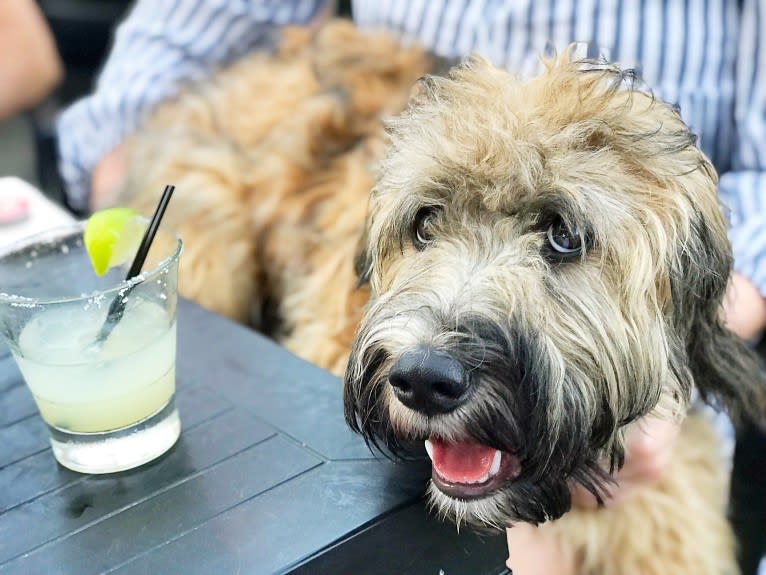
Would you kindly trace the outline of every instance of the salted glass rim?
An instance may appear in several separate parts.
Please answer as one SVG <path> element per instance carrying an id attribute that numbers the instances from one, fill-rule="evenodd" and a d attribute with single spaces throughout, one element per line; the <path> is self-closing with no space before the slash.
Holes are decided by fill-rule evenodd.
<path id="1" fill-rule="evenodd" d="M 0 304 L 35 305 L 50 305 L 70 303 L 87 300 L 97 295 L 111 295 L 120 293 L 124 289 L 129 288 L 153 279 L 174 262 L 178 260 L 183 250 L 183 241 L 177 233 L 161 230 L 160 233 L 166 233 L 175 238 L 175 246 L 170 255 L 161 260 L 154 268 L 129 280 L 123 280 L 108 289 L 98 290 L 77 296 L 63 297 L 31 297 L 18 294 L 10 294 L 0 291 Z M 54 227 L 22 238 L 5 246 L 0 246 L 0 261 L 9 256 L 30 247 L 35 244 L 50 243 L 77 233 L 82 234 L 87 220 L 82 220 L 71 224 Z"/>

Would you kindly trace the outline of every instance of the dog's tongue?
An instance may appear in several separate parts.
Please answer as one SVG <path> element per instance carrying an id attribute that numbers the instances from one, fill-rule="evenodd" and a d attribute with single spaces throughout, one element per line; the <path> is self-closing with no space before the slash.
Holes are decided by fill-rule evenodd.
<path id="1" fill-rule="evenodd" d="M 457 443 L 447 443 L 432 438 L 428 447 L 434 468 L 441 477 L 453 483 L 476 483 L 486 478 L 490 472 L 496 450 L 493 448 L 469 441 Z"/>

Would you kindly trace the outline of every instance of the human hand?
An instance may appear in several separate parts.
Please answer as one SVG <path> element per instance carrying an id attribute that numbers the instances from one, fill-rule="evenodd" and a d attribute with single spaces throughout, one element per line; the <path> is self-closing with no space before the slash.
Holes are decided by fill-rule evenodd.
<path id="1" fill-rule="evenodd" d="M 633 424 L 626 438 L 626 453 L 625 464 L 615 475 L 616 484 L 607 487 L 609 494 L 604 504 L 610 506 L 624 501 L 660 477 L 671 460 L 680 430 L 680 422 L 648 416 Z M 506 530 L 509 555 L 506 565 L 516 575 L 546 575 L 553 573 L 560 575 L 575 575 L 575 560 L 566 554 L 556 538 L 547 530 L 528 524 L 518 524 Z M 597 508 L 596 498 L 582 486 L 577 485 L 572 488 L 572 505 L 582 508 Z"/>
<path id="2" fill-rule="evenodd" d="M 549 531 L 536 526 L 524 523 L 519 523 L 510 528 L 506 529 L 509 554 L 506 565 L 514 575 L 575 575 L 575 564 L 573 559 L 566 554 L 556 538 Z"/>
<path id="3" fill-rule="evenodd" d="M 744 340 L 751 340 L 760 334 L 766 326 L 766 301 L 754 284 L 739 273 L 734 272 L 730 279 L 723 305 L 724 320 L 728 328 Z"/>
<path id="4" fill-rule="evenodd" d="M 127 175 L 128 157 L 128 147 L 126 143 L 122 143 L 105 155 L 93 170 L 91 178 L 91 193 L 89 202 L 90 210 L 95 211 L 116 205 Z"/>
<path id="5" fill-rule="evenodd" d="M 680 421 L 664 419 L 652 416 L 647 416 L 633 424 L 627 432 L 625 464 L 614 474 L 615 483 L 607 486 L 608 495 L 603 503 L 608 506 L 623 501 L 633 495 L 639 490 L 659 478 L 671 460 L 681 426 Z M 575 485 L 572 489 L 572 501 L 574 506 L 582 508 L 594 508 L 598 505 L 595 497 L 581 485 Z"/>

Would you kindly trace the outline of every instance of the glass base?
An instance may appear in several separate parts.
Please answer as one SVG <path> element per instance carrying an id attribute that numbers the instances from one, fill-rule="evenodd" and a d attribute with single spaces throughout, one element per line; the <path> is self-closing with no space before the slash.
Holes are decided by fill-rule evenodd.
<path id="1" fill-rule="evenodd" d="M 50 440 L 54 455 L 60 464 L 75 471 L 93 474 L 111 473 L 131 469 L 153 460 L 163 454 L 173 446 L 179 437 L 181 428 L 179 416 L 172 398 L 163 408 L 149 417 L 133 425 L 113 431 L 100 433 L 79 433 L 68 431 L 49 425 Z"/>

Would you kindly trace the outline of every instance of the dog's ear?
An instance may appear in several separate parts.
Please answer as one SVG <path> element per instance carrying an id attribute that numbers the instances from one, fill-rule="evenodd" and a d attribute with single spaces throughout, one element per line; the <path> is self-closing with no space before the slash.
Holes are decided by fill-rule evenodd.
<path id="1" fill-rule="evenodd" d="M 732 257 L 723 222 L 714 220 L 721 218 L 718 205 L 704 213 L 705 207 L 698 204 L 691 207 L 692 213 L 688 238 L 680 243 L 679 250 L 670 266 L 670 280 L 672 296 L 674 327 L 684 348 L 676 350 L 673 370 L 680 375 L 688 369 L 691 373 L 694 384 L 705 402 L 725 408 L 736 424 L 748 419 L 757 421 L 766 419 L 766 379 L 761 360 L 751 348 L 723 324 L 722 306 L 732 268 Z"/>

